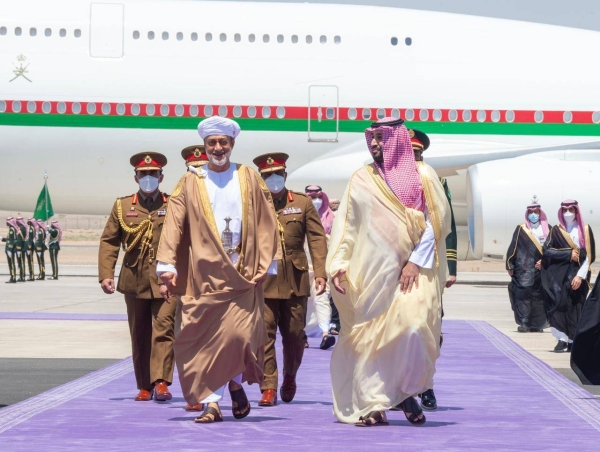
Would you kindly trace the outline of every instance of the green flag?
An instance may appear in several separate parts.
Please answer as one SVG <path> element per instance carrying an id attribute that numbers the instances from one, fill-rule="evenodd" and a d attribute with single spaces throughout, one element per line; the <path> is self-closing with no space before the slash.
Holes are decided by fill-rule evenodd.
<path id="1" fill-rule="evenodd" d="M 40 219 L 46 221 L 54 215 L 51 201 L 46 181 L 44 186 L 38 198 L 34 214 L 34 219 Z"/>

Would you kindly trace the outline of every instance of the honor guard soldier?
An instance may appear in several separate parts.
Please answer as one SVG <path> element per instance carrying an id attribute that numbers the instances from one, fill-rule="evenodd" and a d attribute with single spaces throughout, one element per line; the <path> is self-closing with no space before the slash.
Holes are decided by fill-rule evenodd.
<path id="1" fill-rule="evenodd" d="M 26 248 L 28 269 L 29 269 L 29 276 L 28 281 L 35 281 L 34 259 L 35 251 L 35 242 L 37 235 L 37 231 L 39 227 L 36 220 L 34 218 L 30 218 L 27 220 L 28 232 L 28 236 Z"/>
<path id="2" fill-rule="evenodd" d="M 38 227 L 35 243 L 35 250 L 38 262 L 39 269 L 39 273 L 38 280 L 45 280 L 45 268 L 44 255 L 47 248 L 46 243 L 47 233 L 46 226 L 43 220 L 34 220 L 37 221 Z"/>
<path id="3" fill-rule="evenodd" d="M 445 192 L 450 207 L 451 217 L 451 232 L 446 239 L 446 254 L 449 277 L 446 283 L 446 288 L 450 288 L 456 281 L 457 269 L 457 234 L 454 216 L 451 201 L 451 195 L 446 178 L 439 178 Z M 424 132 L 414 129 L 409 129 L 409 133 L 418 168 L 426 163 L 423 162 L 423 153 L 430 145 L 430 139 Z M 437 401 L 433 389 L 430 389 L 419 395 L 421 399 L 421 405 L 423 409 L 432 411 L 437 409 Z M 442 318 L 443 316 L 443 305 L 442 307 Z M 439 340 L 443 342 L 443 337 Z"/>
<path id="4" fill-rule="evenodd" d="M 282 336 L 283 352 L 283 380 L 280 393 L 283 402 L 292 402 L 296 392 L 296 375 L 302 360 L 306 338 L 305 330 L 307 301 L 310 294 L 308 263 L 303 244 L 307 240 L 314 270 L 316 295 L 322 294 L 326 287 L 325 263 L 327 252 L 325 233 L 319 216 L 310 198 L 303 193 L 289 191 L 285 187 L 287 154 L 283 153 L 263 154 L 253 160 L 272 195 L 279 226 L 284 258 L 278 261 L 277 275 L 268 276 L 264 284 L 265 310 L 265 323 L 267 328 L 268 340 L 265 350 L 264 381 L 260 388 L 263 394 L 258 406 L 274 406 L 277 402 L 278 371 L 275 353 L 275 339 L 278 326 Z"/>
<path id="5" fill-rule="evenodd" d="M 173 347 L 174 337 L 174 318 L 176 306 L 175 298 L 164 300 L 159 290 L 155 256 L 167 210 L 168 196 L 159 191 L 159 183 L 163 181 L 162 169 L 167 163 L 166 156 L 155 152 L 142 152 L 131 157 L 130 162 L 135 170 L 135 180 L 139 186 L 139 192 L 116 200 L 100 240 L 99 257 L 99 279 L 104 293 L 111 294 L 115 292 L 114 273 L 120 246 L 125 252 L 116 290 L 124 294 L 131 337 L 134 371 L 139 392 L 135 398 L 136 401 L 150 401 L 153 397 L 158 401 L 172 400 L 168 387 L 172 383 L 174 359 Z"/>
<path id="6" fill-rule="evenodd" d="M 6 221 L 8 229 L 8 234 L 6 238 L 2 238 L 2 241 L 6 243 L 5 247 L 5 251 L 9 268 L 10 278 L 6 283 L 17 283 L 16 274 L 16 254 L 17 238 L 19 226 L 18 225 L 13 217 L 8 217 Z"/>
<path id="7" fill-rule="evenodd" d="M 57 257 L 60 250 L 60 243 L 62 239 L 62 230 L 59 225 L 57 221 L 52 221 L 49 228 L 48 233 L 49 238 L 48 241 L 48 249 L 50 257 L 52 269 L 52 276 L 48 279 L 57 280 L 58 278 L 58 266 Z"/>
<path id="8" fill-rule="evenodd" d="M 19 270 L 19 277 L 18 282 L 25 282 L 26 266 L 26 253 L 28 233 L 28 228 L 23 218 L 19 216 L 16 219 L 17 226 L 16 251 L 16 258 Z"/>

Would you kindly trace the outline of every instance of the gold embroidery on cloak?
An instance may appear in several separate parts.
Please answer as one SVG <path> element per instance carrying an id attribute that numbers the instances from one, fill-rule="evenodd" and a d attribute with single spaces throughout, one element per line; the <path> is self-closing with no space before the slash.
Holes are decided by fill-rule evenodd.
<path id="1" fill-rule="evenodd" d="M 527 228 L 525 224 L 521 224 L 520 226 L 523 231 L 525 232 L 528 237 L 534 244 L 540 253 L 543 254 L 543 250 L 542 246 L 539 241 L 533 234 L 529 228 Z"/>
<path id="2" fill-rule="evenodd" d="M 567 243 L 573 250 L 579 250 L 579 248 L 573 241 L 571 237 L 567 231 L 561 226 L 563 225 L 559 225 L 559 229 Z"/>
<path id="3" fill-rule="evenodd" d="M 236 268 L 237 268 L 238 272 L 243 268 L 242 263 L 243 262 L 246 250 L 248 225 L 248 211 L 249 195 L 248 190 L 247 167 L 238 163 L 237 168 L 242 200 L 242 231 L 240 255 L 238 261 Z"/>
<path id="4" fill-rule="evenodd" d="M 425 197 L 426 203 L 434 231 L 435 241 L 437 242 L 441 239 L 442 223 L 442 219 L 440 213 L 440 209 L 434 192 L 433 183 L 426 173 L 426 168 L 423 161 L 416 162 L 420 177 Z"/>

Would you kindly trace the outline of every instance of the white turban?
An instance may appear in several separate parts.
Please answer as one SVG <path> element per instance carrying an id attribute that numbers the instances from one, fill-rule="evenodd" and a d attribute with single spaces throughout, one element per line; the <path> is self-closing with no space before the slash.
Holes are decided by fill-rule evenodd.
<path id="1" fill-rule="evenodd" d="M 214 135 L 224 135 L 235 139 L 240 134 L 240 127 L 238 123 L 228 118 L 217 116 L 212 116 L 212 117 L 205 119 L 198 124 L 198 132 L 201 138 L 204 139 L 209 136 Z"/>

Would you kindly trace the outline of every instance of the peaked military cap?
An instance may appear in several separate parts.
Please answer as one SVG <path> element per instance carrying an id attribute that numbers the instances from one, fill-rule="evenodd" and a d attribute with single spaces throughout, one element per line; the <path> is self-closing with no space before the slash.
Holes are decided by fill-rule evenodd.
<path id="1" fill-rule="evenodd" d="M 430 140 L 428 136 L 423 132 L 416 129 L 409 129 L 409 134 L 414 151 L 415 150 L 423 151 L 427 150 L 430 144 Z"/>
<path id="2" fill-rule="evenodd" d="M 181 152 L 182 157 L 186 161 L 186 165 L 191 166 L 198 167 L 208 163 L 208 157 L 206 153 L 204 145 L 193 145 L 184 148 Z"/>
<path id="3" fill-rule="evenodd" d="M 161 170 L 167 163 L 167 158 L 163 154 L 156 152 L 142 152 L 134 155 L 130 158 L 130 163 L 135 169 L 135 171 L 146 171 Z"/>
<path id="4" fill-rule="evenodd" d="M 288 154 L 280 152 L 274 153 L 269 153 L 261 155 L 257 157 L 253 160 L 254 164 L 257 166 L 260 173 L 265 173 L 278 171 L 286 168 L 286 162 L 289 158 Z"/>

